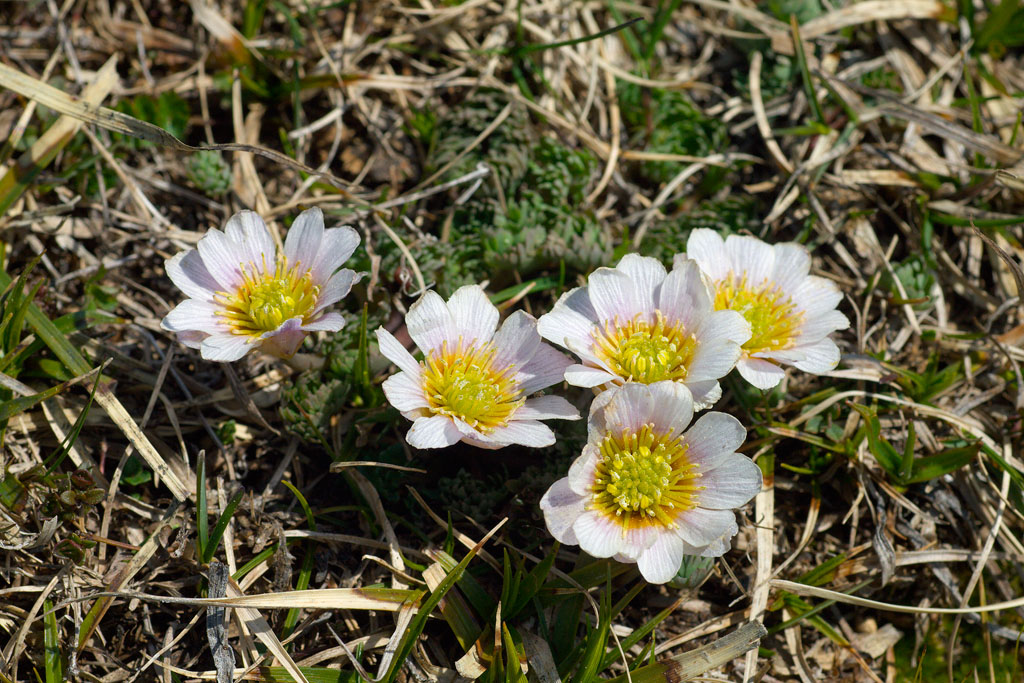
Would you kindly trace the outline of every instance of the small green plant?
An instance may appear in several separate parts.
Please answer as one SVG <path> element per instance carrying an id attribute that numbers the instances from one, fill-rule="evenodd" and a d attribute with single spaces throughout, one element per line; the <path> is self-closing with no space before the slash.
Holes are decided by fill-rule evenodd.
<path id="1" fill-rule="evenodd" d="M 231 189 L 232 179 L 231 169 L 220 152 L 214 151 L 202 150 L 190 157 L 186 163 L 187 177 L 191 183 L 210 197 L 218 198 L 226 194 Z"/>

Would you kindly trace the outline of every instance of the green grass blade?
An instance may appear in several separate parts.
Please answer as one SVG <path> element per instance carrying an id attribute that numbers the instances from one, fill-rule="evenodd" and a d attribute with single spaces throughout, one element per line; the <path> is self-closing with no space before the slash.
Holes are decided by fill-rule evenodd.
<path id="1" fill-rule="evenodd" d="M 208 521 L 208 505 L 206 489 L 205 452 L 200 452 L 197 463 L 196 486 L 196 503 L 197 555 L 201 558 L 206 558 L 206 551 L 209 536 Z"/>
<path id="2" fill-rule="evenodd" d="M 217 522 L 206 541 L 204 548 L 203 559 L 203 563 L 206 564 L 210 562 L 235 511 L 243 496 L 244 491 L 239 491 L 232 498 L 225 507 Z"/>
<path id="3" fill-rule="evenodd" d="M 43 605 L 44 617 L 44 663 L 46 683 L 60 683 L 64 680 L 59 632 L 57 627 L 56 614 L 53 610 L 52 600 L 45 600 Z"/>

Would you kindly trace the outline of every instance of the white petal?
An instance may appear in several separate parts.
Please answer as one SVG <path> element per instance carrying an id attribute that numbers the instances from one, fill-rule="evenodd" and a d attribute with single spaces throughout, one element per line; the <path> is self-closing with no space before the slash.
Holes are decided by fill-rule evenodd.
<path id="1" fill-rule="evenodd" d="M 635 293 L 643 311 L 651 312 L 658 307 L 658 299 L 656 295 L 658 288 L 666 278 L 667 272 L 664 266 L 655 258 L 642 256 L 634 253 L 629 253 L 622 257 L 615 269 L 626 274 L 632 280 Z"/>
<path id="2" fill-rule="evenodd" d="M 588 442 L 597 444 L 605 438 L 606 434 L 610 429 L 607 423 L 606 414 L 606 410 L 610 402 L 621 389 L 621 385 L 617 386 L 612 386 L 602 391 L 595 397 L 591 403 L 590 410 L 588 417 Z"/>
<path id="3" fill-rule="evenodd" d="M 537 331 L 537 322 L 535 318 L 523 311 L 516 311 L 507 318 L 495 334 L 492 340 L 496 350 L 495 365 L 499 368 L 516 367 L 521 368 L 526 365 L 536 353 L 542 343 L 541 338 Z"/>
<path id="4" fill-rule="evenodd" d="M 690 390 L 693 397 L 694 407 L 694 411 L 705 410 L 715 405 L 720 399 L 722 395 L 722 389 L 718 381 L 712 380 L 694 381 L 693 382 L 687 381 L 686 385 Z"/>
<path id="5" fill-rule="evenodd" d="M 796 344 L 813 343 L 838 330 L 848 329 L 850 323 L 846 316 L 837 310 L 830 310 L 810 318 L 806 318 L 799 331 Z"/>
<path id="6" fill-rule="evenodd" d="M 201 331 L 210 334 L 226 333 L 227 329 L 221 319 L 216 313 L 221 308 L 211 302 L 197 299 L 185 299 L 169 312 L 161 322 L 161 328 L 174 332 Z"/>
<path id="7" fill-rule="evenodd" d="M 705 228 L 692 230 L 687 242 L 685 255 L 677 255 L 674 260 L 674 267 L 679 267 L 686 257 L 697 261 L 702 271 L 714 282 L 726 278 L 731 270 L 731 264 L 722 238 L 716 231 Z"/>
<path id="8" fill-rule="evenodd" d="M 356 279 L 356 273 L 350 269 L 342 269 L 334 274 L 326 283 L 320 292 L 313 312 L 314 314 L 339 301 L 347 295 L 350 291 L 353 283 Z"/>
<path id="9" fill-rule="evenodd" d="M 541 422 L 530 419 L 526 420 L 514 419 L 506 426 L 494 428 L 487 436 L 489 440 L 505 445 L 517 444 L 532 447 L 546 447 L 555 444 L 555 435 L 549 427 Z M 518 418 L 518 410 L 515 417 Z"/>
<path id="10" fill-rule="evenodd" d="M 758 356 L 768 358 L 790 364 L 803 371 L 815 374 L 820 374 L 834 370 L 838 364 L 841 356 L 839 349 L 831 339 L 826 338 L 815 343 L 802 345 L 789 349 L 758 354 Z"/>
<path id="11" fill-rule="evenodd" d="M 208 333 L 195 330 L 186 330 L 184 331 L 176 332 L 177 340 L 186 347 L 196 349 L 200 349 L 203 341 L 210 336 Z"/>
<path id="12" fill-rule="evenodd" d="M 730 510 L 711 510 L 698 507 L 681 513 L 677 516 L 676 520 L 679 525 L 677 533 L 681 539 L 694 546 L 704 547 L 736 529 L 735 514 Z"/>
<path id="13" fill-rule="evenodd" d="M 669 434 L 671 439 L 683 432 L 693 417 L 693 400 L 690 390 L 683 384 L 671 381 L 662 381 L 647 385 L 651 398 L 651 409 L 645 422 L 654 423 L 656 433 Z"/>
<path id="14" fill-rule="evenodd" d="M 479 285 L 467 285 L 459 288 L 450 298 L 447 303 L 456 332 L 467 344 L 473 340 L 484 342 L 490 341 L 495 331 L 499 317 L 499 312 Z"/>
<path id="15" fill-rule="evenodd" d="M 573 363 L 568 357 L 547 344 L 541 344 L 525 367 L 520 368 L 515 378 L 524 396 L 564 381 L 565 370 Z"/>
<path id="16" fill-rule="evenodd" d="M 754 237 L 735 235 L 731 235 L 726 239 L 725 247 L 736 275 L 745 273 L 750 286 L 757 287 L 770 279 L 774 271 L 775 261 L 775 255 L 772 246 Z"/>
<path id="17" fill-rule="evenodd" d="M 751 327 L 749 322 L 738 312 L 731 310 L 722 310 L 709 313 L 701 322 L 699 328 L 693 331 L 699 342 L 708 344 L 727 341 L 733 342 L 739 345 L 746 343 L 751 338 Z"/>
<path id="18" fill-rule="evenodd" d="M 789 293 L 793 292 L 804 278 L 809 274 L 811 261 L 808 249 L 799 243 L 779 243 L 774 245 L 775 257 L 774 271 L 771 278 L 783 291 Z"/>
<path id="19" fill-rule="evenodd" d="M 311 276 L 314 283 L 324 282 L 342 266 L 352 255 L 360 241 L 359 232 L 348 226 L 328 229 L 324 232 L 319 253 L 315 257 L 315 261 L 312 267 Z"/>
<path id="20" fill-rule="evenodd" d="M 165 261 L 165 269 L 172 282 L 189 297 L 204 300 L 210 300 L 213 293 L 221 289 L 219 284 L 209 272 L 196 248 L 180 253 Z"/>
<path id="21" fill-rule="evenodd" d="M 639 571 L 646 581 L 657 584 L 665 583 L 676 576 L 682 563 L 684 544 L 683 540 L 672 533 L 662 533 L 653 544 L 640 555 L 637 561 Z"/>
<path id="22" fill-rule="evenodd" d="M 405 319 L 408 332 L 410 336 L 420 349 L 427 355 L 436 349 L 440 349 L 445 341 L 453 351 L 458 342 L 458 335 L 447 306 L 442 297 L 433 291 L 428 291 L 415 303 L 410 308 Z"/>
<path id="23" fill-rule="evenodd" d="M 570 366 L 566 369 L 564 374 L 565 380 L 571 385 L 586 388 L 592 388 L 610 382 L 621 381 L 621 378 L 602 369 L 576 364 Z"/>
<path id="24" fill-rule="evenodd" d="M 749 383 L 762 390 L 767 390 L 779 385 L 786 373 L 777 365 L 768 361 L 757 358 L 741 358 L 737 363 L 736 367 L 742 377 Z"/>
<path id="25" fill-rule="evenodd" d="M 717 412 L 709 412 L 699 418 L 686 433 L 683 441 L 688 446 L 687 459 L 698 466 L 698 472 L 703 473 L 717 467 L 735 452 L 743 443 L 746 438 L 746 431 L 738 419 L 728 414 Z"/>
<path id="26" fill-rule="evenodd" d="M 658 308 L 669 321 L 680 323 L 687 333 L 695 332 L 699 322 L 712 313 L 712 301 L 708 286 L 698 264 L 691 260 L 681 260 L 663 282 L 659 293 Z"/>
<path id="27" fill-rule="evenodd" d="M 574 341 L 578 346 L 588 348 L 592 345 L 592 332 L 597 322 L 597 314 L 591 303 L 587 288 L 576 288 L 562 295 L 550 312 L 543 315 L 538 319 L 538 333 L 545 339 L 568 349 L 567 339 Z"/>
<path id="28" fill-rule="evenodd" d="M 540 507 L 544 515 L 546 525 L 549 532 L 557 541 L 569 545 L 578 545 L 578 541 L 573 530 L 573 524 L 585 509 L 585 498 L 576 494 L 569 486 L 567 478 L 562 478 L 554 483 L 546 492 L 540 502 Z"/>
<path id="29" fill-rule="evenodd" d="M 627 534 L 620 539 L 619 551 L 616 556 L 617 560 L 635 563 L 641 555 L 666 532 L 663 528 L 646 525 L 642 526 L 635 526 L 629 530 Z M 671 531 L 667 533 L 674 535 Z"/>
<path id="30" fill-rule="evenodd" d="M 414 447 L 422 449 L 431 448 L 443 448 L 454 444 L 462 439 L 462 435 L 451 420 L 445 416 L 437 415 L 415 420 L 406 437 L 407 442 Z"/>
<path id="31" fill-rule="evenodd" d="M 730 341 L 721 341 L 709 343 L 699 343 L 689 366 L 689 373 L 686 378 L 696 381 L 712 379 L 716 380 L 728 374 L 735 366 L 742 354 L 740 346 Z"/>
<path id="32" fill-rule="evenodd" d="M 720 557 L 730 550 L 731 546 L 731 540 L 737 533 L 739 527 L 734 527 L 728 531 L 721 537 L 704 547 L 699 554 L 703 557 Z"/>
<path id="33" fill-rule="evenodd" d="M 582 496 L 589 496 L 595 479 L 596 468 L 600 458 L 597 448 L 593 445 L 587 444 L 583 449 L 581 455 L 575 459 L 569 469 L 567 478 L 573 491 Z"/>
<path id="34" fill-rule="evenodd" d="M 621 546 L 622 527 L 611 520 L 602 513 L 591 510 L 587 510 L 580 515 L 573 525 L 573 530 L 579 542 L 580 548 L 595 558 L 604 558 L 611 557 L 618 553 Z"/>
<path id="35" fill-rule="evenodd" d="M 273 270 L 276 260 L 276 247 L 268 228 L 262 218 L 253 211 L 243 210 L 233 215 L 227 222 L 225 226 L 225 235 L 239 246 L 244 262 L 257 265 L 259 272 L 264 272 L 264 266 Z"/>
<path id="36" fill-rule="evenodd" d="M 733 509 L 744 505 L 760 491 L 762 486 L 762 474 L 760 468 L 746 456 L 734 454 L 725 458 L 709 471 L 701 470 L 700 485 L 706 488 L 698 493 L 697 503 L 700 507 L 715 509 Z"/>
<path id="37" fill-rule="evenodd" d="M 249 267 L 246 253 L 233 241 L 227 238 L 223 233 L 216 229 L 211 229 L 206 234 L 197 244 L 197 248 L 209 273 L 217 282 L 221 291 L 234 292 L 242 284 L 242 272 L 241 267 L 244 262 Z"/>
<path id="38" fill-rule="evenodd" d="M 289 358 L 295 354 L 308 334 L 303 328 L 301 318 L 296 317 L 287 320 L 274 330 L 263 333 L 259 338 L 258 342 L 260 349 L 266 353 L 282 358 Z"/>
<path id="39" fill-rule="evenodd" d="M 834 310 L 842 300 L 843 296 L 837 285 L 833 282 L 824 278 L 813 276 L 808 276 L 801 281 L 795 290 L 787 292 L 799 310 L 803 312 L 808 322 L 825 313 Z"/>
<path id="40" fill-rule="evenodd" d="M 610 268 L 599 268 L 590 275 L 588 281 L 588 290 L 591 302 L 600 321 L 612 321 L 618 319 L 621 323 L 632 320 L 639 314 L 649 314 L 653 312 L 638 295 L 630 277 L 621 271 Z"/>
<path id="41" fill-rule="evenodd" d="M 308 332 L 317 331 L 326 331 L 335 332 L 341 330 L 345 324 L 345 319 L 339 312 L 326 312 L 315 320 L 303 324 L 302 329 Z"/>
<path id="42" fill-rule="evenodd" d="M 283 250 L 290 266 L 299 265 L 301 273 L 311 269 L 316 263 L 322 250 L 322 244 L 324 233 L 324 219 L 322 211 L 318 206 L 302 212 L 293 222 L 287 234 Z"/>
<path id="43" fill-rule="evenodd" d="M 532 420 L 561 419 L 576 420 L 581 418 L 578 410 L 562 396 L 548 395 L 528 399 L 523 406 L 515 411 L 515 420 Z"/>
<path id="44" fill-rule="evenodd" d="M 222 362 L 232 362 L 240 359 L 253 348 L 253 338 L 247 335 L 236 335 L 228 333 L 222 333 L 209 336 L 203 340 L 200 348 L 201 356 L 206 360 Z"/>
<path id="45" fill-rule="evenodd" d="M 417 377 L 404 372 L 400 372 L 388 377 L 382 384 L 382 388 L 389 403 L 403 413 L 425 409 L 430 407 Z"/>
<path id="46" fill-rule="evenodd" d="M 418 379 L 421 372 L 421 366 L 399 341 L 383 327 L 379 327 L 375 332 L 381 354 L 403 371 Z"/>
<path id="47" fill-rule="evenodd" d="M 604 411 L 608 431 L 614 434 L 629 433 L 634 433 L 640 430 L 643 425 L 649 422 L 651 414 L 654 408 L 654 401 L 647 385 L 632 383 L 627 383 L 617 390 Z"/>

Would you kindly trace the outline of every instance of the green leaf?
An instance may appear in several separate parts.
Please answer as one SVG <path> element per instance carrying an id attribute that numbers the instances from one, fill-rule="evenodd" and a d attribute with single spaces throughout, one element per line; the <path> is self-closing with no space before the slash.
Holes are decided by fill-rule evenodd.
<path id="1" fill-rule="evenodd" d="M 869 449 L 881 467 L 885 470 L 895 479 L 899 479 L 899 473 L 902 462 L 902 455 L 887 441 L 880 434 L 880 425 L 877 415 L 876 410 L 859 404 L 851 403 L 850 405 L 863 416 L 865 432 L 867 436 Z"/>
<path id="2" fill-rule="evenodd" d="M 959 469 L 972 461 L 977 455 L 981 446 L 979 442 L 972 445 L 956 448 L 950 448 L 929 456 L 922 457 L 914 460 L 911 472 L 905 483 L 918 483 L 937 478 Z"/>

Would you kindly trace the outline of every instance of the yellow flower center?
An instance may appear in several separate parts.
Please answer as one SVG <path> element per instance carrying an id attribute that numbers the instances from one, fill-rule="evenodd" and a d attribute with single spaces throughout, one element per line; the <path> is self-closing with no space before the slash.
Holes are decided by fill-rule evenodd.
<path id="1" fill-rule="evenodd" d="M 715 310 L 731 309 L 738 312 L 751 324 L 752 336 L 742 347 L 746 354 L 784 349 L 792 345 L 803 323 L 804 314 L 796 309 L 796 303 L 777 286 L 767 280 L 757 287 L 751 286 L 745 275 L 739 279 L 731 275 L 716 284 Z"/>
<path id="2" fill-rule="evenodd" d="M 602 512 L 622 526 L 624 535 L 631 528 L 653 525 L 672 528 L 676 526 L 675 518 L 681 512 L 696 507 L 697 492 L 706 488 L 695 483 L 701 477 L 696 464 L 689 462 L 687 455 L 688 448 L 679 437 L 671 439 L 653 432 L 653 425 L 647 423 L 636 433 L 625 432 L 618 436 L 608 433 L 600 444 L 600 455 L 596 470 L 591 507 Z"/>
<path id="3" fill-rule="evenodd" d="M 234 293 L 218 292 L 213 297 L 223 308 L 217 313 L 225 318 L 235 334 L 258 336 L 276 329 L 286 320 L 297 317 L 303 318 L 304 323 L 315 307 L 321 288 L 313 283 L 309 271 L 299 273 L 298 266 L 289 268 L 286 257 L 280 255 L 272 272 L 265 267 L 259 269 L 253 264 L 242 264 L 243 282 Z"/>
<path id="4" fill-rule="evenodd" d="M 604 329 L 595 332 L 593 349 L 596 355 L 604 361 L 614 373 L 626 380 L 645 384 L 665 380 L 685 380 L 696 348 L 695 336 L 687 333 L 678 323 L 669 323 L 660 310 L 655 312 L 655 321 L 653 325 L 639 316 L 623 324 L 617 320 L 606 323 Z"/>
<path id="5" fill-rule="evenodd" d="M 453 350 L 444 341 L 439 353 L 435 351 L 424 361 L 423 386 L 430 410 L 434 413 L 460 419 L 482 433 L 488 434 L 498 427 L 506 427 L 514 412 L 526 402 L 513 378 L 516 372 L 515 365 L 499 369 L 494 367 L 496 349 L 489 343 L 466 347 L 461 339 Z"/>

